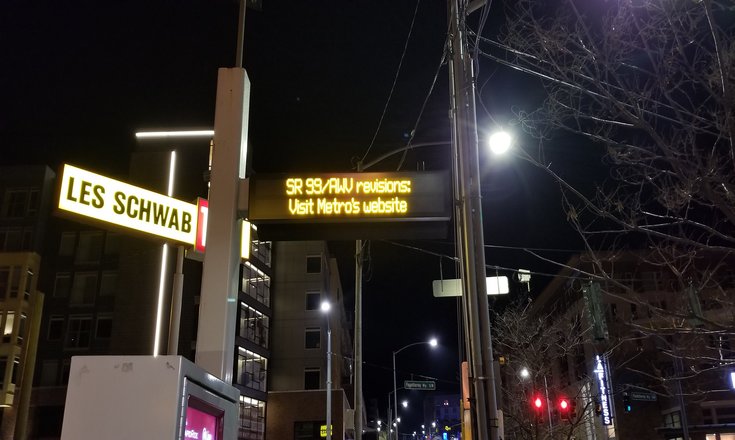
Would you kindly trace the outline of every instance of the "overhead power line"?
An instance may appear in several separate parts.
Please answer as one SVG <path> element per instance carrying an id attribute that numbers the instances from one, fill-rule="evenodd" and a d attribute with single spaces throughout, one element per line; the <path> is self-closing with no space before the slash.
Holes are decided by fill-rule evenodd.
<path id="1" fill-rule="evenodd" d="M 406 54 L 409 41 L 414 27 L 415 21 L 421 0 L 417 0 L 416 6 L 414 12 L 401 56 L 393 81 L 390 91 L 377 126 L 375 132 L 367 149 L 361 159 L 361 162 L 364 161 L 373 146 L 381 127 L 394 92 L 395 88 L 402 66 Z"/>

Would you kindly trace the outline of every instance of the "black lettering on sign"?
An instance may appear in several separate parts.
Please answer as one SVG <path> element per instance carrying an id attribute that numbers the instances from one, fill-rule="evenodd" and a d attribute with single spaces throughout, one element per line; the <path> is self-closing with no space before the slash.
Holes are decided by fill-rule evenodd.
<path id="1" fill-rule="evenodd" d="M 182 227 L 182 232 L 187 233 L 191 232 L 191 223 L 192 217 L 190 213 L 188 212 L 183 212 Z"/>
<path id="2" fill-rule="evenodd" d="M 125 194 L 119 191 L 116 191 L 113 197 L 114 197 L 115 203 L 113 207 L 113 212 L 116 214 L 120 215 L 124 213 L 125 211 L 125 198 L 126 198 Z"/>
<path id="3" fill-rule="evenodd" d="M 92 185 L 91 183 L 86 181 L 82 181 L 81 186 L 80 196 L 79 199 L 79 203 L 87 205 L 91 205 L 88 199 L 87 198 L 91 193 L 89 189 Z"/>
<path id="4" fill-rule="evenodd" d="M 169 207 L 160 205 L 161 204 L 154 203 L 154 222 L 159 225 L 166 226 L 166 221 L 168 217 Z"/>
<path id="5" fill-rule="evenodd" d="M 148 200 L 142 199 L 140 205 L 140 211 L 138 217 L 140 220 L 144 220 L 146 222 L 150 222 L 150 216 L 151 206 L 152 202 Z"/>
<path id="6" fill-rule="evenodd" d="M 171 212 L 171 216 L 169 221 L 168 228 L 174 228 L 178 230 L 179 228 L 178 215 L 178 211 L 176 208 L 172 208 Z"/>
<path id="7" fill-rule="evenodd" d="M 77 199 L 73 197 L 74 187 L 74 178 L 70 176 L 69 180 L 69 184 L 67 194 L 66 196 L 67 200 L 74 201 L 72 202 L 77 202 Z"/>
<path id="8" fill-rule="evenodd" d="M 138 205 L 139 203 L 139 199 L 135 196 L 131 196 L 128 198 L 127 207 L 127 213 L 128 217 L 132 218 L 136 217 L 138 212 L 137 207 L 137 205 L 134 209 L 133 204 Z"/>
<path id="9" fill-rule="evenodd" d="M 104 198 L 105 188 L 100 185 L 94 185 L 93 188 L 94 197 L 92 201 L 92 206 L 95 208 L 102 208 L 104 205 Z"/>

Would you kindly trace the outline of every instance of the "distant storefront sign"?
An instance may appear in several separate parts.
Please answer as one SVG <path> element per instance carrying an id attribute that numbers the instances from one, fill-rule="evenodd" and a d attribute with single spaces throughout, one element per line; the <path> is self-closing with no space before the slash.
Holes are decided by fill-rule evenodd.
<path id="1" fill-rule="evenodd" d="M 601 407 L 601 418 L 604 425 L 612 425 L 612 402 L 610 396 L 608 371 L 603 359 L 600 355 L 596 355 L 595 360 L 595 368 L 593 371 L 598 383 L 598 391 Z"/>

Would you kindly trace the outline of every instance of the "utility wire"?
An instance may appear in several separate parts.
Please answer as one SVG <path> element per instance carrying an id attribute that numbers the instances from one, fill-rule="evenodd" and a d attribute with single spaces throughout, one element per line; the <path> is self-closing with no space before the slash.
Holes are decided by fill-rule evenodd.
<path id="1" fill-rule="evenodd" d="M 445 254 L 428 250 L 415 246 L 408 245 L 396 242 L 384 240 L 384 242 L 397 246 L 413 250 L 430 255 L 448 259 L 452 261 L 458 261 L 458 257 L 452 256 Z M 555 277 L 573 279 L 579 278 L 578 276 L 572 275 L 562 275 L 529 270 L 528 272 L 524 270 L 522 273 L 528 273 L 539 276 Z M 521 273 L 521 270 L 519 269 L 496 265 L 485 264 L 486 269 L 499 270 L 517 273 Z M 527 251 L 533 256 L 542 260 L 548 263 L 553 263 L 565 267 L 569 267 L 557 262 L 543 258 L 526 248 L 516 248 L 514 249 Z M 598 278 L 600 277 L 594 274 L 593 278 Z M 578 269 L 574 269 L 580 272 L 582 271 Z"/>
<path id="2" fill-rule="evenodd" d="M 369 153 L 376 139 L 381 127 L 394 91 L 402 66 L 410 39 L 421 0 L 417 0 L 416 6 L 414 12 L 407 37 L 406 38 L 401 56 L 393 81 L 389 94 L 374 134 L 370 143 L 360 162 L 363 162 Z"/>
<path id="3" fill-rule="evenodd" d="M 425 98 L 416 121 L 410 133 L 410 137 L 402 154 L 401 158 L 397 167 L 398 172 L 401 168 L 405 160 L 407 153 L 411 148 L 411 144 L 415 136 L 416 131 L 420 122 L 428 102 L 432 94 L 442 67 L 446 59 L 447 51 L 446 52 L 448 38 L 445 42 L 443 54 L 438 65 L 433 79 L 431 85 Z"/>

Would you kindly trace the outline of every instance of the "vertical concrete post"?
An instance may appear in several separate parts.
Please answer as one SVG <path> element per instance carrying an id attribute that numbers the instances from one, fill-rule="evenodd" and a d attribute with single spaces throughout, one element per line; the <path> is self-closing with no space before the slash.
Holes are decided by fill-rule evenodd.
<path id="1" fill-rule="evenodd" d="M 238 217 L 238 196 L 239 180 L 245 178 L 247 147 L 250 83 L 245 70 L 241 68 L 219 68 L 215 114 L 215 128 L 210 184 L 208 221 L 207 228 L 207 247 L 204 259 L 196 350 L 196 364 L 227 383 L 232 383 L 233 372 L 240 256 L 241 230 L 241 221 Z"/>

